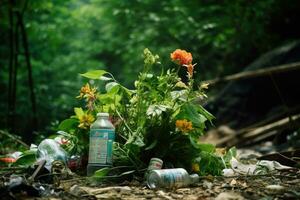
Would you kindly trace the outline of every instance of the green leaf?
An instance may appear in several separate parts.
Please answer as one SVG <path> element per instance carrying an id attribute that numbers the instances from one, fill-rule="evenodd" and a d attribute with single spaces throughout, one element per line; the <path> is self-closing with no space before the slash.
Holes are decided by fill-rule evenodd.
<path id="1" fill-rule="evenodd" d="M 107 106 L 118 105 L 122 98 L 120 95 L 113 93 L 113 91 L 109 92 L 111 93 L 102 94 L 98 95 L 98 97 L 101 102 L 102 103 L 106 105 Z"/>
<path id="2" fill-rule="evenodd" d="M 170 93 L 172 100 L 176 100 L 178 99 L 182 101 L 187 101 L 187 92 L 189 91 L 185 90 L 178 90 L 174 91 L 170 92 Z"/>
<path id="3" fill-rule="evenodd" d="M 204 116 L 199 113 L 198 114 L 197 106 L 190 103 L 189 103 L 182 105 L 180 113 L 176 116 L 176 119 L 185 119 L 192 122 L 194 128 L 197 128 L 201 130 L 198 130 L 202 132 L 202 131 L 205 127 L 205 121 L 207 120 Z"/>
<path id="4" fill-rule="evenodd" d="M 147 110 L 146 113 L 149 116 L 154 116 L 152 117 L 159 116 L 164 112 L 166 112 L 169 108 L 170 110 L 170 107 L 166 105 L 150 105 Z"/>
<path id="5" fill-rule="evenodd" d="M 237 153 L 237 151 L 235 147 L 231 147 L 226 153 L 223 157 L 223 158 L 226 163 L 227 165 L 233 157 L 236 157 Z"/>
<path id="6" fill-rule="evenodd" d="M 202 151 L 208 152 L 211 153 L 215 151 L 215 146 L 211 144 L 205 143 L 199 143 L 195 138 L 190 135 L 189 139 L 190 139 L 191 144 L 196 148 Z"/>
<path id="7" fill-rule="evenodd" d="M 104 177 L 108 175 L 107 174 L 111 171 L 111 168 L 107 167 L 100 169 L 94 172 L 94 173 L 93 177 L 98 178 Z"/>
<path id="8" fill-rule="evenodd" d="M 134 141 L 133 144 L 138 145 L 136 146 L 141 147 L 145 146 L 145 144 L 141 137 L 139 137 L 137 136 Z"/>
<path id="9" fill-rule="evenodd" d="M 147 150 L 151 150 L 152 149 L 157 145 L 158 141 L 159 140 L 154 140 L 149 146 L 144 149 Z"/>
<path id="10" fill-rule="evenodd" d="M 110 82 L 106 84 L 105 88 L 108 93 L 113 90 L 115 94 L 118 90 L 120 85 L 118 84 L 120 83 L 114 82 Z"/>
<path id="11" fill-rule="evenodd" d="M 76 128 L 78 124 L 78 120 L 74 119 L 75 118 L 71 118 L 69 119 L 64 120 L 59 124 L 58 129 L 60 130 L 68 132 L 71 128 L 72 129 Z"/>
<path id="12" fill-rule="evenodd" d="M 102 77 L 103 75 L 108 73 L 107 71 L 103 70 L 92 70 L 94 71 L 89 71 L 83 74 L 79 74 L 82 76 L 90 79 L 101 79 L 99 80 L 103 79 Z"/>
<path id="13" fill-rule="evenodd" d="M 204 117 L 212 123 L 212 121 L 215 117 L 213 115 L 200 105 L 198 105 L 198 109 L 201 114 L 205 116 Z"/>
<path id="14" fill-rule="evenodd" d="M 201 143 L 199 144 L 198 145 L 198 146 L 201 151 L 210 152 L 208 153 L 213 153 L 215 150 L 215 146 L 211 144 L 205 143 Z"/>
<path id="15" fill-rule="evenodd" d="M 23 152 L 23 155 L 12 165 L 17 166 L 29 166 L 33 165 L 36 161 L 36 151 L 30 150 Z"/>

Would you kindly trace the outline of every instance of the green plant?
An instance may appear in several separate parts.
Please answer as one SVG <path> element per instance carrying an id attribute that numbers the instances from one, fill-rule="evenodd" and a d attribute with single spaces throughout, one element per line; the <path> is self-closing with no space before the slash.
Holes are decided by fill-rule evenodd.
<path id="1" fill-rule="evenodd" d="M 96 112 L 109 112 L 116 127 L 116 132 L 117 138 L 114 147 L 114 166 L 132 166 L 132 168 L 139 170 L 145 168 L 152 157 L 158 157 L 164 160 L 164 162 L 176 167 L 182 167 L 203 174 L 209 173 L 214 174 L 220 174 L 222 168 L 226 167 L 221 157 L 214 154 L 215 149 L 213 145 L 199 143 L 199 137 L 205 133 L 206 123 L 211 122 L 214 117 L 200 105 L 199 100 L 206 97 L 204 90 L 208 85 L 195 86 L 193 77 L 195 64 L 192 63 L 192 54 L 180 49 L 175 50 L 171 55 L 172 61 L 178 65 L 177 68 L 165 69 L 159 61 L 159 56 L 151 53 L 149 49 L 145 49 L 143 54 L 144 56 L 144 66 L 142 71 L 135 82 L 135 90 L 130 90 L 120 84 L 111 73 L 103 70 L 99 70 L 89 71 L 81 75 L 92 80 L 93 84 L 98 82 L 93 80 L 99 80 L 99 86 L 105 84 L 105 90 L 102 91 L 95 87 L 91 87 L 88 83 L 81 88 L 79 98 L 85 100 L 86 105 L 85 109 L 79 108 L 75 108 L 75 115 L 61 123 L 59 128 L 69 141 L 66 145 L 67 150 L 75 152 L 82 151 L 87 153 L 88 145 L 88 137 L 89 125 L 94 121 Z M 181 67 L 186 68 L 187 81 L 184 83 L 178 74 Z M 154 68 L 160 68 L 160 74 L 154 74 Z M 204 163 L 203 161 L 207 162 L 208 166 L 203 168 Z M 199 168 L 191 167 L 196 165 Z"/>

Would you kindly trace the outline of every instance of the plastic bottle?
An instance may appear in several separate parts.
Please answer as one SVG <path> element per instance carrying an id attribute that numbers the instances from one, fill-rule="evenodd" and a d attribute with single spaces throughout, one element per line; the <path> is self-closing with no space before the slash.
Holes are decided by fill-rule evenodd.
<path id="1" fill-rule="evenodd" d="M 89 156 L 88 164 L 87 169 L 87 174 L 88 176 L 93 175 L 95 171 L 102 168 L 107 167 L 112 165 L 113 144 L 115 137 L 115 129 L 111 122 L 109 120 L 109 114 L 107 113 L 98 113 L 97 116 L 97 120 L 91 125 L 90 130 Z"/>
<path id="2" fill-rule="evenodd" d="M 149 175 L 147 179 L 147 184 L 150 189 L 165 188 L 170 188 L 174 187 L 176 188 L 188 186 L 188 185 L 193 184 L 199 181 L 199 176 L 196 174 L 189 175 L 187 171 L 185 169 L 181 168 L 173 168 L 175 169 L 170 169 L 152 170 Z"/>
<path id="3" fill-rule="evenodd" d="M 52 163 L 55 161 L 62 161 L 65 165 L 67 162 L 68 157 L 67 153 L 55 140 L 51 139 L 45 139 L 38 145 L 37 150 L 37 154 L 38 160 L 46 160 L 45 168 L 46 168 L 50 171 L 51 171 Z"/>

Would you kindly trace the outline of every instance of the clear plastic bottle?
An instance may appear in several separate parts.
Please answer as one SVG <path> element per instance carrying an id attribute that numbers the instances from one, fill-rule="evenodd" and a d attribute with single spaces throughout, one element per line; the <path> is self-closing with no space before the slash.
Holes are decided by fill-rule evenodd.
<path id="1" fill-rule="evenodd" d="M 46 160 L 46 163 L 45 168 L 47 168 L 51 172 L 52 164 L 55 161 L 62 161 L 65 165 L 67 162 L 68 156 L 66 151 L 61 147 L 59 143 L 52 139 L 45 139 L 38 145 L 37 150 L 37 154 L 38 160 Z"/>
<path id="2" fill-rule="evenodd" d="M 107 113 L 98 113 L 97 116 L 97 120 L 91 125 L 90 130 L 89 154 L 89 157 L 87 169 L 87 174 L 88 176 L 93 175 L 95 171 L 102 168 L 107 167 L 112 165 L 113 145 L 113 144 L 115 137 L 115 129 L 113 125 L 109 120 L 109 114 Z"/>
<path id="3" fill-rule="evenodd" d="M 148 176 L 147 179 L 147 184 L 150 189 L 165 188 L 170 188 L 174 187 L 176 188 L 188 186 L 188 185 L 193 184 L 199 181 L 199 176 L 196 174 L 189 175 L 187 171 L 185 169 L 181 168 L 173 168 L 175 169 L 170 169 L 152 170 Z"/>

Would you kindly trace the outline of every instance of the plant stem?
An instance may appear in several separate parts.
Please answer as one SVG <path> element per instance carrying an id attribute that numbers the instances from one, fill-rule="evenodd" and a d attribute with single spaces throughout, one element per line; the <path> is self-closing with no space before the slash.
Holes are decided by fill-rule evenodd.
<path id="1" fill-rule="evenodd" d="M 133 132 L 126 122 L 126 121 L 121 115 L 117 109 L 116 108 L 116 112 L 120 118 L 124 123 L 125 127 L 128 129 L 132 136 L 134 133 Z M 125 138 L 124 138 L 124 139 L 128 140 Z"/>

